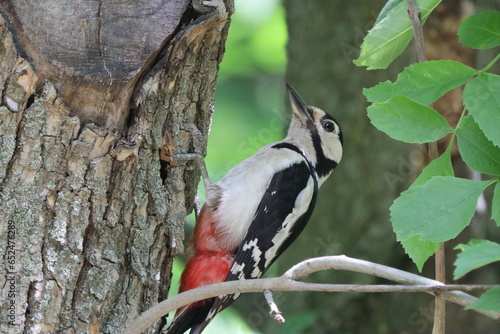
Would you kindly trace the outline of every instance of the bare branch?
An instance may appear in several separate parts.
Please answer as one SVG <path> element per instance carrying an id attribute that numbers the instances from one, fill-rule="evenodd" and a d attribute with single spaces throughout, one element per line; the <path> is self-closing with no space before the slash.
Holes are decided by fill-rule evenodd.
<path id="1" fill-rule="evenodd" d="M 439 292 L 436 292 L 435 295 L 436 296 L 435 300 L 434 317 L 432 334 L 445 334 L 446 304 L 445 299 L 441 296 Z M 446 274 L 445 267 L 445 244 L 443 243 L 436 252 L 435 257 L 435 278 L 439 281 L 445 283 Z"/>
<path id="2" fill-rule="evenodd" d="M 159 303 L 144 312 L 125 329 L 124 334 L 139 334 L 150 326 L 157 320 L 178 308 L 200 300 L 221 295 L 252 292 L 262 292 L 266 290 L 279 291 L 317 291 L 340 292 L 426 292 L 432 294 L 439 290 L 445 299 L 452 302 L 466 307 L 478 299 L 466 293 L 455 291 L 449 291 L 450 287 L 440 282 L 386 266 L 366 261 L 350 258 L 342 255 L 315 258 L 304 261 L 294 266 L 281 277 L 249 280 L 230 281 L 206 286 L 184 292 Z M 344 270 L 362 273 L 383 278 L 403 284 L 410 284 L 414 286 L 381 285 L 355 285 L 333 284 L 318 284 L 295 281 L 314 272 L 325 270 L 333 270 Z M 500 322 L 500 313 L 477 310 L 473 310 L 495 320 Z M 467 291 L 478 289 L 493 288 L 498 286 L 467 286 Z M 460 290 L 458 286 L 452 286 L 452 290 Z"/>
<path id="3" fill-rule="evenodd" d="M 264 292 L 264 294 L 265 298 L 270 308 L 270 312 L 269 313 L 271 317 L 279 323 L 282 324 L 285 322 L 285 319 L 275 303 L 273 298 L 272 291 L 268 289 L 267 288 Z"/>
<path id="4" fill-rule="evenodd" d="M 408 0 L 408 10 L 413 29 L 416 44 L 417 54 L 417 58 L 418 62 L 425 62 L 427 59 L 425 46 L 424 41 L 422 25 L 421 20 L 420 13 L 417 8 L 414 0 Z"/>

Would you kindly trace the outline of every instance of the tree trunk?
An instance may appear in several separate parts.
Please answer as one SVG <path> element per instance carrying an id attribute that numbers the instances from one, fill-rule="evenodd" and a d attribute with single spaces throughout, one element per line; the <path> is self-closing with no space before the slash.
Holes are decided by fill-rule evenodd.
<path id="1" fill-rule="evenodd" d="M 1 298 L 0 333 L 118 333 L 141 312 L 166 297 L 169 288 L 172 257 L 183 248 L 183 226 L 186 216 L 192 209 L 200 173 L 192 162 L 176 161 L 164 153 L 205 153 L 218 66 L 222 58 L 229 20 L 234 7 L 231 0 L 215 9 L 186 1 L 143 1 L 101 2 L 50 0 L 36 3 L 13 0 L 0 2 L 0 85 L 1 89 L 0 120 L 0 190 L 2 205 L 0 209 L 0 248 L 5 258 L 5 275 L 0 276 Z M 157 333 L 160 326 L 158 322 L 148 333 Z"/>

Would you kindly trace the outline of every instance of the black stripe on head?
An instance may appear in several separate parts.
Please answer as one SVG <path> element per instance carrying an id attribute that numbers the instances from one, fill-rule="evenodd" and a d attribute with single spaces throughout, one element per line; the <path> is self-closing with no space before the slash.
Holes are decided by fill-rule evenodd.
<path id="1" fill-rule="evenodd" d="M 343 136 L 342 131 L 339 124 L 335 118 L 330 115 L 326 113 L 325 112 L 325 116 L 323 116 L 322 120 L 324 119 L 328 119 L 334 121 L 337 126 L 339 127 L 339 131 L 338 136 L 341 144 L 343 147 Z"/>
<path id="2" fill-rule="evenodd" d="M 311 135 L 314 149 L 316 153 L 316 164 L 315 168 L 317 172 L 319 177 L 323 177 L 329 175 L 336 167 L 338 163 L 335 161 L 327 158 L 324 154 L 321 143 L 321 139 L 318 132 L 316 128 L 311 131 Z M 335 119 L 331 116 L 325 113 L 321 120 L 328 119 L 334 121 L 338 125 Z M 339 139 L 342 145 L 342 135 L 339 126 Z"/>

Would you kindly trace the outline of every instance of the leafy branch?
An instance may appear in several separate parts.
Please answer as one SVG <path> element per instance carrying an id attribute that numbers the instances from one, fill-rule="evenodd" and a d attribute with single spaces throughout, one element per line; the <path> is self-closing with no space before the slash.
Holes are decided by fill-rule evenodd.
<path id="1" fill-rule="evenodd" d="M 366 110 L 373 125 L 394 139 L 410 143 L 425 143 L 434 142 L 450 134 L 452 138 L 446 151 L 426 166 L 410 188 L 396 199 L 390 209 L 393 228 L 399 241 L 420 270 L 429 257 L 435 253 L 443 243 L 454 238 L 470 224 L 479 197 L 487 187 L 495 186 L 492 202 L 492 219 L 500 227 L 500 143 L 500 76 L 488 72 L 500 58 L 498 53 L 485 68 L 478 70 L 452 60 L 426 61 L 409 66 L 402 71 L 395 82 L 386 81 L 364 91 L 367 100 L 372 103 Z M 419 26 L 416 17 L 413 12 L 413 20 L 401 14 L 409 7 L 404 0 L 390 0 L 380 14 L 375 24 L 362 43 L 360 57 L 353 63 L 373 69 L 386 68 L 406 47 L 413 36 L 407 32 L 409 26 Z M 458 33 L 462 44 L 478 49 L 487 49 L 500 45 L 500 11 L 490 11 L 473 15 L 461 23 Z M 480 241 L 472 240 L 468 245 L 458 245 L 462 252 L 469 252 L 468 257 L 459 253 L 453 278 L 458 279 L 470 271 L 495 261 L 500 261 L 498 257 L 488 257 L 492 261 L 483 262 L 482 253 L 498 251 L 499 244 L 484 240 Z M 444 118 L 429 105 L 451 90 L 464 85 L 463 96 L 464 110 L 456 127 L 452 128 Z M 456 138 L 463 161 L 476 172 L 490 175 L 486 181 L 477 181 L 455 178 L 451 162 L 451 147 Z M 480 300 L 470 307 L 500 311 L 500 289 L 496 288 L 484 293 Z M 441 0 L 418 0 L 416 5 L 423 22 Z"/>
<path id="2" fill-rule="evenodd" d="M 438 292 L 448 301 L 464 306 L 470 306 L 478 299 L 461 291 L 482 291 L 499 286 L 483 285 L 446 285 L 440 282 L 390 267 L 341 255 L 312 258 L 299 263 L 291 268 L 280 277 L 248 280 L 229 281 L 205 286 L 184 292 L 169 298 L 152 307 L 133 320 L 122 334 L 138 334 L 150 327 L 153 323 L 174 310 L 197 301 L 222 295 L 240 293 L 274 291 L 311 291 L 334 292 L 370 292 L 374 293 L 389 292 L 425 292 L 431 294 Z M 379 285 L 325 284 L 304 282 L 298 281 L 309 275 L 321 270 L 340 270 L 351 271 L 375 276 L 406 285 Z M 500 312 L 493 312 L 481 310 L 474 311 L 500 322 Z M 273 305 L 273 313 L 279 312 Z"/>
<path id="3" fill-rule="evenodd" d="M 422 24 L 419 13 L 414 0 L 408 0 L 408 10 L 413 29 L 415 39 L 417 58 L 419 63 L 427 61 L 427 57 L 426 52 L 423 33 Z M 436 293 L 434 311 L 433 334 L 445 334 L 446 302 L 441 293 Z M 446 279 L 446 261 L 445 246 L 444 243 L 439 246 L 435 253 L 435 280 L 445 283 Z M 432 162 L 438 158 L 438 146 L 436 141 L 428 142 L 428 151 L 429 161 Z M 428 107 L 432 108 L 432 104 Z"/>

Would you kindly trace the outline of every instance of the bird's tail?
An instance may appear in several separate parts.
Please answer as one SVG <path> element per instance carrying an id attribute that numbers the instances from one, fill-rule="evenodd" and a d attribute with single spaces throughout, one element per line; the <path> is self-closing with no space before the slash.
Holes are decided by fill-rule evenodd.
<path id="1" fill-rule="evenodd" d="M 208 299 L 210 300 L 205 300 L 196 306 L 190 306 L 186 308 L 179 314 L 176 317 L 168 328 L 165 334 L 182 334 L 191 328 L 190 334 L 200 334 L 208 323 L 205 321 L 210 310 L 213 304 L 213 299 Z"/>

